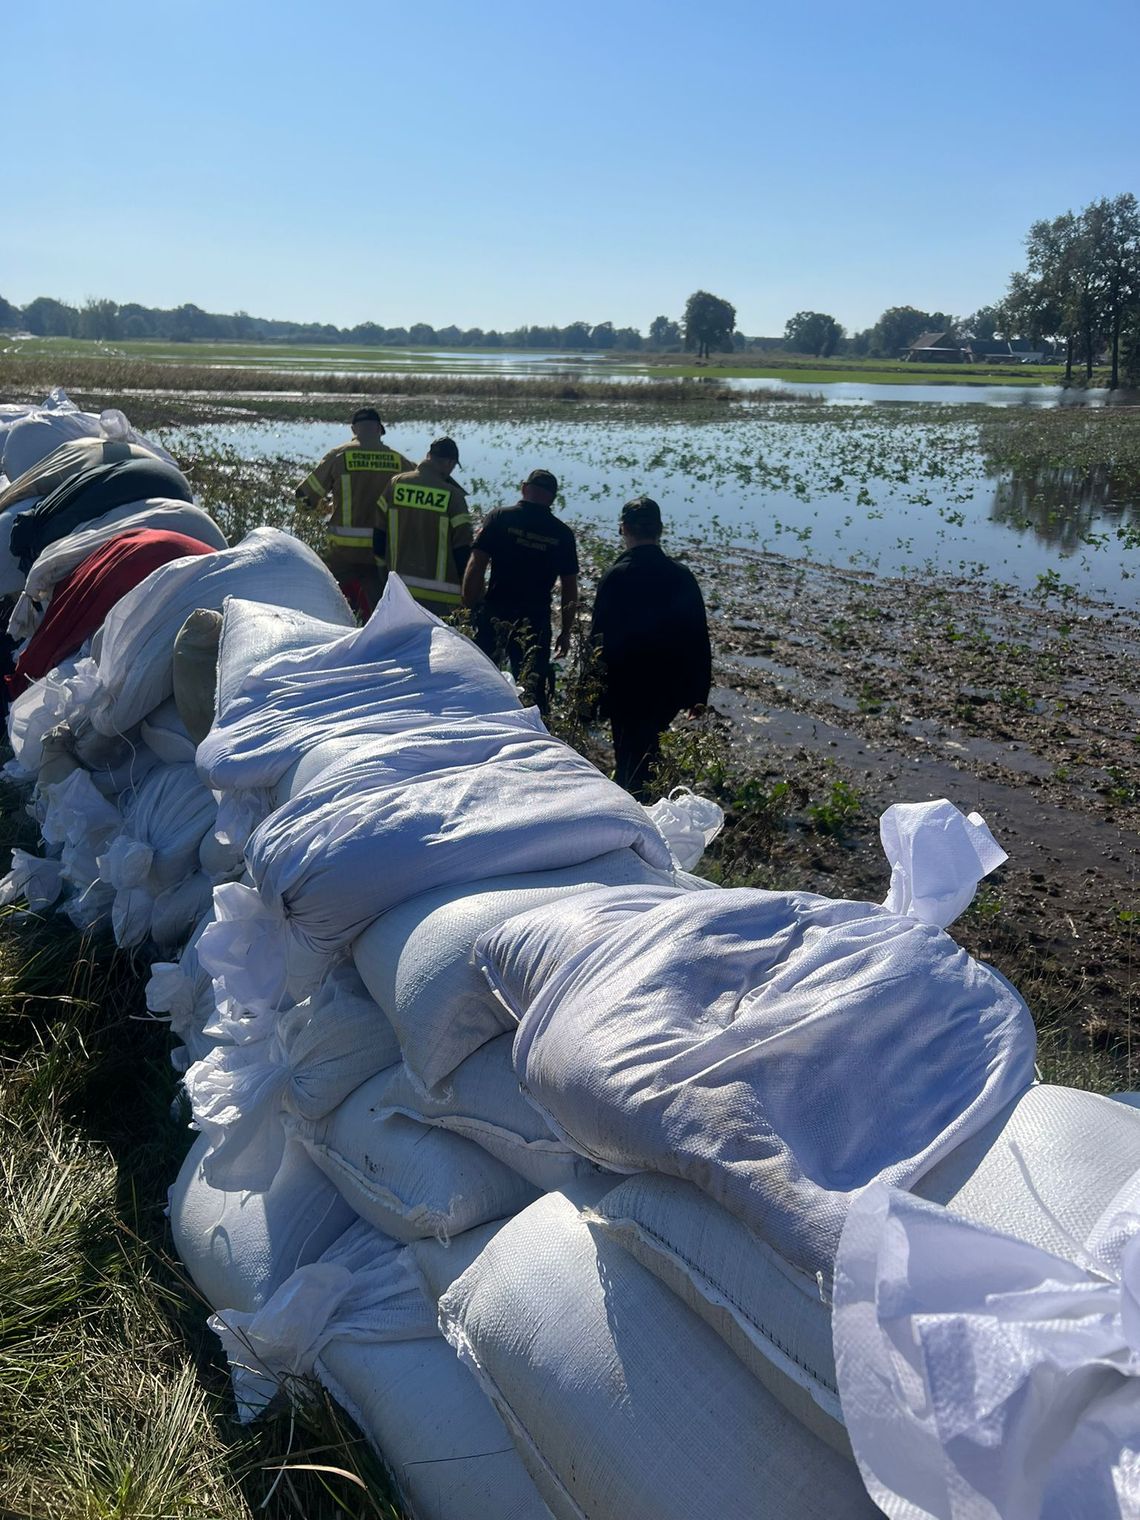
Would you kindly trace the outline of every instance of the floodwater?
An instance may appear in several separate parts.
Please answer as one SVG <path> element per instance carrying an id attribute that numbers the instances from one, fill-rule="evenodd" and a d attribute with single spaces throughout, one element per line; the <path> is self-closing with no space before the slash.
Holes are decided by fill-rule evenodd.
<path id="1" fill-rule="evenodd" d="M 639 421 L 597 413 L 575 425 L 560 421 L 442 423 L 428 419 L 394 425 L 388 440 L 411 458 L 420 458 L 430 438 L 445 430 L 457 437 L 463 463 L 459 476 L 478 510 L 517 500 L 517 483 L 535 466 L 553 469 L 562 484 L 559 508 L 570 520 L 612 531 L 617 553 L 617 520 L 621 503 L 643 492 L 661 502 L 670 541 L 749 546 L 888 576 L 940 574 L 975 577 L 1032 592 L 1045 580 L 1056 587 L 1133 608 L 1140 606 L 1140 482 L 1100 468 L 1089 475 L 1060 467 L 1005 469 L 986 454 L 978 420 L 904 420 L 894 412 L 870 405 L 836 413 L 836 423 L 772 416 L 773 409 L 723 422 Z M 194 430 L 193 438 L 235 447 L 245 458 L 288 456 L 298 460 L 298 472 L 348 435 L 334 423 L 266 423 L 218 424 Z"/>

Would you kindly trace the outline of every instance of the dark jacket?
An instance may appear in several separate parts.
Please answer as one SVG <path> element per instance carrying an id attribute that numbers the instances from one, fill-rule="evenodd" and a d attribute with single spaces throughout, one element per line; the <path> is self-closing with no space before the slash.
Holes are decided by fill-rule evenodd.
<path id="1" fill-rule="evenodd" d="M 679 710 L 707 702 L 711 683 L 711 650 L 705 608 L 698 583 L 686 567 L 667 557 L 657 544 L 644 544 L 625 551 L 600 580 L 596 594 L 590 636 L 600 652 L 604 682 L 603 711 L 641 712 L 668 722 Z"/>

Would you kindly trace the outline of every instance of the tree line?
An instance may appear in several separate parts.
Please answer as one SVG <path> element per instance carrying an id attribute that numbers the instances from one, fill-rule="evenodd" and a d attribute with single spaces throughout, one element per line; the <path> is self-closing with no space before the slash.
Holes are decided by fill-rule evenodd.
<path id="1" fill-rule="evenodd" d="M 1080 361 L 1089 380 L 1102 354 L 1108 353 L 1111 386 L 1140 383 L 1140 207 L 1131 193 L 1095 201 L 1083 209 L 1033 223 L 1026 238 L 1026 268 L 1012 273 L 1005 297 L 964 317 L 904 305 L 888 307 L 871 327 L 849 334 L 830 313 L 804 309 L 788 319 L 782 337 L 748 337 L 737 329 L 734 305 L 703 289 L 690 295 L 680 320 L 658 315 L 644 334 L 638 328 L 575 321 L 565 326 L 525 326 L 503 331 L 417 323 L 408 328 L 367 321 L 350 328 L 258 318 L 243 311 L 227 315 L 210 313 L 190 303 L 169 310 L 94 298 L 77 307 L 42 295 L 21 309 L 0 297 L 0 330 L 105 341 L 161 340 L 487 349 L 693 353 L 704 359 L 715 353 L 784 351 L 820 358 L 843 356 L 898 359 L 925 332 L 939 332 L 977 345 L 1017 338 L 1055 345 L 1065 355 L 1067 383 Z"/>

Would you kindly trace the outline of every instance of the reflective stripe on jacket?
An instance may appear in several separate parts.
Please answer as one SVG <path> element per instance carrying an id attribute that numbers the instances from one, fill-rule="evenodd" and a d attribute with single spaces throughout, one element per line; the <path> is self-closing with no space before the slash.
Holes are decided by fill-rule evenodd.
<path id="1" fill-rule="evenodd" d="M 416 469 L 391 479 L 383 495 L 387 510 L 387 568 L 398 573 L 416 600 L 453 607 L 460 604 L 460 577 L 454 561 L 453 549 L 471 545 L 473 531 L 464 488 L 442 473 L 429 458 Z"/>
<path id="2" fill-rule="evenodd" d="M 411 468 L 410 462 L 397 451 L 385 448 L 364 450 L 355 440 L 329 452 L 296 489 L 297 504 L 300 511 L 315 512 L 331 497 L 326 536 L 326 545 L 345 551 L 362 562 L 372 562 L 372 530 L 384 523 L 383 492 L 394 476 Z"/>

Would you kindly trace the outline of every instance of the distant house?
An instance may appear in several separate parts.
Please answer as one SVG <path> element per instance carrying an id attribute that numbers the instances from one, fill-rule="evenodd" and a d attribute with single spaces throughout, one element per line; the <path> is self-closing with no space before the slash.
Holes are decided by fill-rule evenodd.
<path id="1" fill-rule="evenodd" d="M 904 361 L 931 363 L 961 363 L 966 361 L 968 356 L 959 339 L 950 331 L 922 333 L 902 355 Z"/>
<path id="2" fill-rule="evenodd" d="M 1020 363 L 1041 363 L 1053 357 L 1055 346 L 1042 340 L 1018 339 L 1005 340 L 993 337 L 986 340 L 970 340 L 971 356 L 974 362 L 1015 364 Z"/>

